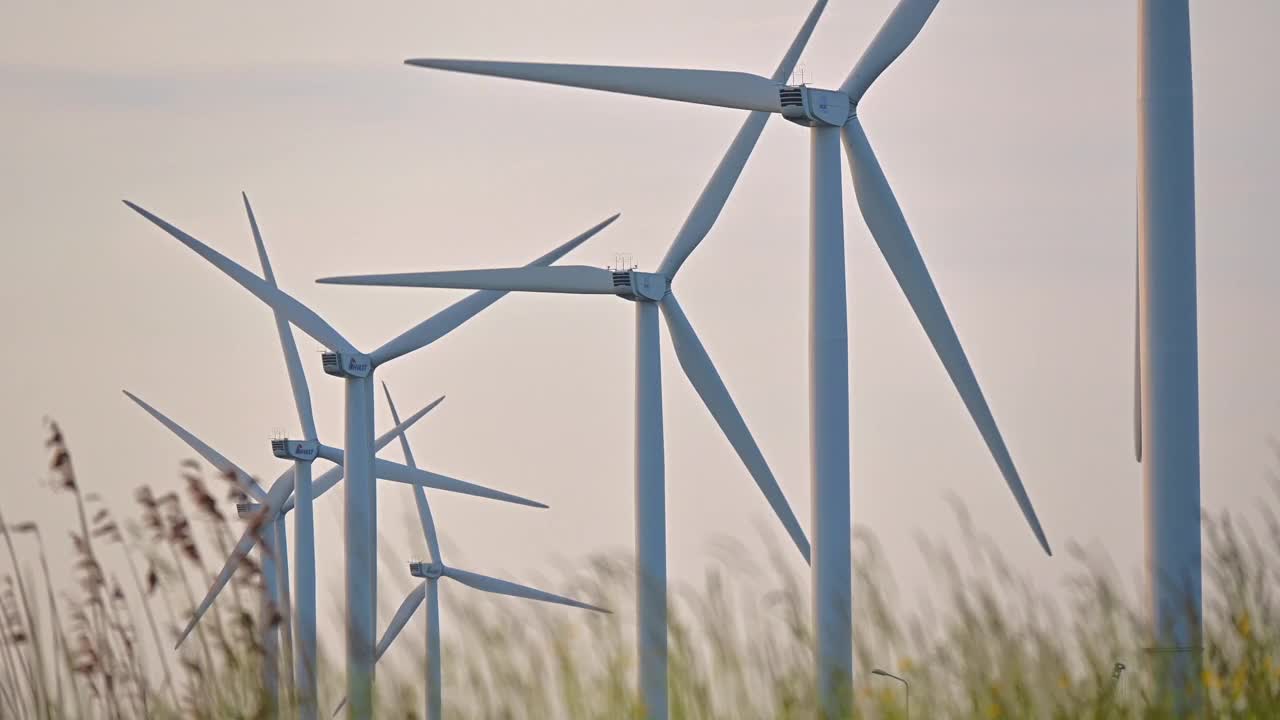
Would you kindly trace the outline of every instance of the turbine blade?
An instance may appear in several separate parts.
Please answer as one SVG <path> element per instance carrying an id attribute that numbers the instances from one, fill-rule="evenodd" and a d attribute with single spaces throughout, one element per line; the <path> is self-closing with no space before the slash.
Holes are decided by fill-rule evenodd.
<path id="1" fill-rule="evenodd" d="M 372 354 L 372 362 L 377 365 L 427 346 L 447 334 L 491 305 L 507 293 L 499 291 L 478 291 L 455 303 L 389 341 Z M 616 214 L 530 263 L 526 267 L 549 266 L 615 221 L 621 214 Z"/>
<path id="2" fill-rule="evenodd" d="M 1052 554 L 1048 541 L 956 333 L 895 197 L 861 126 L 855 116 L 843 127 L 842 135 L 850 163 L 855 194 L 865 221 L 903 292 L 934 347 L 994 458 L 1008 486 L 1037 539 L 1047 554 Z"/>
<path id="3" fill-rule="evenodd" d="M 287 318 L 281 311 L 273 307 L 273 313 L 299 418 L 304 439 L 315 440 L 317 436 L 308 384 L 293 334 Z M 278 288 L 268 255 L 257 222 L 246 193 L 242 193 L 242 196 L 266 282 L 273 288 Z"/>
<path id="4" fill-rule="evenodd" d="M 879 76 L 911 43 L 918 36 L 939 0 L 901 0 L 882 26 L 841 87 L 841 91 L 847 94 L 855 107 L 872 84 Z"/>
<path id="5" fill-rule="evenodd" d="M 268 493 L 263 506 L 254 517 L 249 521 L 236 545 L 201 602 L 196 607 L 190 620 L 178 637 L 175 648 L 182 644 L 214 602 L 219 594 L 232 578 L 241 563 L 265 533 L 273 532 L 272 524 L 279 515 L 280 509 L 293 490 L 293 474 L 292 468 L 274 484 Z"/>
<path id="6" fill-rule="evenodd" d="M 757 111 L 748 115 L 709 180 L 659 266 L 659 272 L 670 278 L 676 274 L 687 259 L 709 232 L 720 215 L 754 148 L 769 117 L 769 112 Z M 828 0 L 818 0 L 772 76 L 774 83 L 783 84 L 788 80 Z"/>
<path id="7" fill-rule="evenodd" d="M 353 353 L 359 353 L 347 340 L 318 315 L 301 303 L 287 294 L 273 287 L 243 267 L 171 224 L 132 202 L 124 201 L 126 205 L 161 228 L 219 269 L 265 303 L 285 316 L 288 320 L 331 351 Z"/>
<path id="8" fill-rule="evenodd" d="M 124 390 L 124 394 L 181 439 L 220 473 L 234 477 L 236 483 L 245 493 L 259 501 L 265 500 L 267 494 L 259 484 L 244 470 L 185 429 L 131 392 Z"/>
<path id="9" fill-rule="evenodd" d="M 501 491 L 489 488 L 425 470 L 412 468 L 385 460 L 375 458 L 375 475 L 380 478 L 403 483 L 436 489 L 543 509 L 548 508 L 545 504 Z"/>
<path id="10" fill-rule="evenodd" d="M 694 388 L 764 495 L 767 501 L 806 561 L 810 562 L 810 545 L 798 520 L 723 381 L 704 347 L 673 294 L 668 292 L 660 304 L 679 363 Z"/>
<path id="11" fill-rule="evenodd" d="M 424 489 L 415 485 L 413 489 L 415 501 L 431 562 L 442 562 L 440 555 L 437 533 L 427 497 Z M 407 437 L 401 433 L 400 440 L 406 464 L 412 468 L 417 468 Z M 383 382 L 383 388 L 393 420 L 398 426 L 400 422 L 398 413 L 387 384 Z"/>
<path id="12" fill-rule="evenodd" d="M 572 599 L 512 582 L 446 566 L 443 570 L 443 575 L 478 590 L 491 593 L 557 604 L 604 613 L 611 613 L 610 610 Z"/>
<path id="13" fill-rule="evenodd" d="M 374 470 L 376 478 L 407 484 L 438 489 L 468 495 L 545 509 L 547 505 L 518 496 L 429 471 L 414 468 L 375 457 L 374 462 Z M 336 463 L 343 463 L 343 450 L 321 444 L 319 448 L 319 456 Z"/>
<path id="14" fill-rule="evenodd" d="M 748 73 L 723 71 L 614 66 L 463 60 L 425 58 L 406 60 L 407 65 L 462 73 L 492 76 L 716 106 L 771 112 L 781 112 L 778 88 L 779 83 Z"/>
<path id="15" fill-rule="evenodd" d="M 425 579 L 407 595 L 391 620 L 378 643 L 376 649 L 375 662 L 381 659 L 390 646 L 398 636 L 421 604 L 425 598 L 426 584 Z M 344 696 L 335 709 L 333 714 L 334 718 L 339 714 L 348 701 Z"/>
<path id="16" fill-rule="evenodd" d="M 388 627 L 379 641 L 376 648 L 376 660 L 380 660 L 390 646 L 411 618 L 414 613 L 422 603 L 425 597 L 427 580 L 423 580 L 407 595 L 389 623 Z"/>
<path id="17" fill-rule="evenodd" d="M 427 405 L 399 424 L 376 439 L 374 445 L 375 454 L 381 451 L 392 441 L 401 435 L 445 399 L 441 396 Z M 317 499 L 326 492 L 334 487 L 344 477 L 344 469 L 340 463 L 313 479 L 313 499 Z M 291 497 L 284 507 L 284 512 L 292 511 L 295 506 L 294 501 Z"/>
<path id="18" fill-rule="evenodd" d="M 554 267 L 530 267 L 361 275 L 324 278 L 316 282 L 330 284 L 459 289 L 588 294 L 614 294 L 616 290 L 609 270 L 579 265 Z"/>

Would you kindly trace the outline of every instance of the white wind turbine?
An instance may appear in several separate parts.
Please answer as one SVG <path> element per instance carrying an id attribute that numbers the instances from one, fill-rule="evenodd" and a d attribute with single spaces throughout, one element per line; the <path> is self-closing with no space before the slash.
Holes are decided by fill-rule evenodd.
<path id="1" fill-rule="evenodd" d="M 283 543 L 284 516 L 294 508 L 294 498 L 289 496 L 294 482 L 293 468 L 288 469 L 272 483 L 270 492 L 264 492 L 245 470 L 142 399 L 126 390 L 124 394 L 177 436 L 219 472 L 234 479 L 237 485 L 257 502 L 245 516 L 250 522 L 202 602 L 194 610 L 191 618 L 174 645 L 180 646 L 191 633 L 256 544 L 261 540 L 269 544 L 263 551 L 263 573 L 273 604 L 284 612 L 288 606 L 276 582 L 287 582 L 287 570 L 276 574 L 271 567 L 278 558 L 285 567 L 288 552 Z M 440 404 L 442 396 L 418 411 L 392 430 L 379 437 L 375 443 L 375 454 Z M 264 663 L 264 686 L 274 701 L 276 681 L 272 673 L 275 642 L 272 629 L 268 628 L 262 642 L 268 658 Z M 316 478 L 313 495 L 318 498 L 338 483 L 343 478 L 343 466 L 338 464 Z M 310 694 L 299 697 L 299 709 L 303 717 L 315 715 L 314 685 Z M 307 656 L 303 647 L 299 647 L 298 663 L 316 657 L 313 643 Z M 313 573 L 308 582 L 305 576 L 298 576 L 299 585 L 315 587 L 315 578 Z M 421 482 L 421 475 L 410 479 L 402 477 L 396 479 L 407 483 Z M 294 667 L 295 676 L 303 674 L 307 669 Z M 263 532 L 266 527 L 282 529 L 275 533 Z M 298 553 L 302 554 L 306 545 L 299 543 Z M 314 677 L 314 665 L 305 677 Z M 301 643 L 305 637 L 300 634 L 297 639 Z M 278 505 L 278 512 L 270 510 Z"/>
<path id="2" fill-rule="evenodd" d="M 286 647 L 289 641 L 284 629 L 289 610 L 281 594 L 281 587 L 288 584 L 288 576 L 281 563 L 281 573 L 276 572 L 277 560 L 285 557 L 287 550 L 282 550 L 274 537 L 264 537 L 265 546 L 260 551 L 260 570 L 262 578 L 263 590 L 259 606 L 260 618 L 261 643 L 263 650 L 261 681 L 268 704 L 266 710 L 269 714 L 279 711 L 279 649 L 281 644 L 281 635 L 285 635 L 284 643 Z M 254 521 L 261 505 L 255 503 L 237 503 L 238 518 L 247 521 Z M 277 528 L 283 524 L 283 514 L 270 527 Z M 273 615 L 278 613 L 280 620 L 278 624 L 272 622 Z M 291 664 L 286 658 L 286 668 Z"/>
<path id="3" fill-rule="evenodd" d="M 840 156 L 841 140 L 848 157 L 855 194 L 865 222 L 967 408 L 1040 545 L 1051 555 L 1050 546 L 903 214 L 857 116 L 858 105 L 873 82 L 914 40 L 937 5 L 937 0 L 901 0 L 838 90 L 785 85 L 786 75 L 767 78 L 740 72 L 442 59 L 411 59 L 407 64 L 457 72 L 495 76 L 755 111 L 752 116 L 775 113 L 810 129 L 810 357 L 811 455 L 814 555 L 812 571 L 820 701 L 827 712 L 834 712 L 851 679 L 852 663 L 850 515 L 850 473 L 847 317 Z"/>
<path id="4" fill-rule="evenodd" d="M 376 627 L 376 495 L 373 482 L 375 466 L 393 465 L 373 458 L 373 372 L 380 365 L 431 344 L 502 297 L 502 292 L 476 292 L 397 336 L 370 353 L 362 353 L 320 316 L 286 293 L 171 224 L 127 200 L 126 204 L 198 254 L 328 349 L 322 360 L 325 372 L 345 379 L 345 528 L 347 639 L 347 679 L 351 718 L 368 718 L 372 712 Z M 531 266 L 549 265 L 603 229 L 619 216 L 614 215 L 533 262 Z M 344 451 L 320 446 L 316 453 L 335 462 L 343 462 Z M 272 519 L 290 492 L 282 491 L 266 509 Z M 394 466 L 397 474 L 418 472 L 402 466 Z M 454 487 L 479 488 L 466 483 Z"/>
<path id="5" fill-rule="evenodd" d="M 288 480 L 293 486 L 293 493 L 271 524 L 275 532 L 264 533 L 269 546 L 263 550 L 262 572 L 274 607 L 279 608 L 283 618 L 280 628 L 286 653 L 286 667 L 292 668 L 300 716 L 305 720 L 316 717 L 315 677 L 317 652 L 315 551 L 312 506 L 313 497 L 326 491 L 342 478 L 342 466 L 337 467 L 324 476 L 322 484 L 313 488 L 311 466 L 317 455 L 318 447 L 309 389 L 294 339 L 286 319 L 276 310 L 275 321 L 303 434 L 303 441 L 282 439 L 272 440 L 273 453 L 278 457 L 295 461 Z M 260 503 L 265 500 L 266 494 L 245 472 L 199 441 L 154 409 L 130 395 L 151 414 L 185 439 L 215 467 L 234 476 L 252 498 Z M 291 618 L 293 605 L 289 594 L 288 549 L 284 515 L 296 507 L 298 511 L 295 524 L 297 643 L 296 663 L 292 657 Z M 269 698 L 275 701 L 277 697 L 276 657 L 278 645 L 272 628 L 267 628 L 263 641 L 265 656 L 263 682 Z M 275 287 L 275 278 L 255 216 L 246 195 L 242 195 L 265 280 Z M 183 639 L 200 619 L 239 565 L 239 556 L 235 553 L 183 635 Z M 440 398 L 412 418 L 414 422 L 441 402 Z M 394 438 L 389 434 L 379 439 L 375 453 Z M 261 508 L 243 508 L 248 513 L 255 513 Z"/>
<path id="6" fill-rule="evenodd" d="M 437 583 L 442 578 L 448 578 L 481 591 L 607 613 L 606 609 L 537 589 L 444 565 L 441 555 L 434 522 L 425 491 L 421 488 L 414 488 L 414 497 L 430 561 L 410 563 L 410 572 L 416 577 L 425 578 L 406 597 L 392 618 L 377 645 L 376 659 L 380 660 L 425 600 L 427 606 L 425 683 L 426 681 L 425 720 L 442 720 L 442 657 Z M 406 436 L 401 434 L 400 441 L 406 465 L 417 467 Z M 397 411 L 387 386 L 383 383 L 384 392 L 394 421 L 399 422 Z M 346 702 L 345 697 L 334 710 L 335 717 Z"/>
<path id="7" fill-rule="evenodd" d="M 588 294 L 618 296 L 636 303 L 635 425 L 635 520 L 637 571 L 637 633 L 640 692 L 648 718 L 665 718 L 668 712 L 667 669 L 667 590 L 664 443 L 658 314 L 664 315 L 679 364 L 807 562 L 810 551 L 809 543 L 763 455 L 708 354 L 677 301 L 672 286 L 678 271 L 716 221 L 770 115 L 755 111 L 746 119 L 691 211 L 655 274 L 622 268 L 613 271 L 584 266 L 506 268 L 468 271 L 357 276 L 319 280 L 324 283 Z M 820 0 L 813 8 L 776 69 L 769 83 L 781 83 L 791 74 L 827 2 Z"/>
<path id="8" fill-rule="evenodd" d="M 264 653 L 262 682 L 268 697 L 273 703 L 277 700 L 278 680 L 277 632 L 283 632 L 283 627 L 273 627 L 267 620 L 266 611 L 272 607 L 284 610 L 287 605 L 280 593 L 279 579 L 282 575 L 287 583 L 287 569 L 277 574 L 274 561 L 281 556 L 279 542 L 283 537 L 283 516 L 270 525 L 270 533 L 260 532 L 267 526 L 259 522 L 255 526 L 260 531 L 256 534 L 267 546 L 261 552 L 260 567 L 263 579 L 264 595 L 261 642 Z M 267 494 L 255 479 L 237 465 L 190 433 L 181 426 L 126 389 L 124 394 L 174 433 L 221 474 L 233 481 L 238 489 L 251 499 L 260 503 L 266 500 Z M 249 503 L 242 503 L 237 508 L 240 519 L 251 519 L 255 511 Z M 194 620 L 178 641 L 179 645 L 195 626 Z"/>

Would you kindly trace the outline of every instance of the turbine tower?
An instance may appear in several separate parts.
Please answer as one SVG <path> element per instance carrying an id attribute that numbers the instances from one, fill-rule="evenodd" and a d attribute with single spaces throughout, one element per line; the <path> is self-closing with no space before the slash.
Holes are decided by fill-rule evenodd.
<path id="1" fill-rule="evenodd" d="M 1156 656 L 1165 690 L 1172 692 L 1183 713 L 1192 710 L 1187 690 L 1197 682 L 1202 623 L 1197 308 L 1193 104 L 1188 0 L 1139 0 L 1139 151 L 1137 268 L 1137 366 L 1136 451 L 1142 466 L 1146 515 L 1147 588 Z"/>
<path id="2" fill-rule="evenodd" d="M 874 81 L 914 41 L 937 4 L 937 0 L 901 0 L 838 90 L 785 85 L 786 76 L 766 78 L 741 72 L 443 59 L 410 59 L 408 64 L 427 68 L 516 79 L 754 111 L 752 117 L 774 112 L 810 130 L 810 386 L 813 561 L 812 578 L 819 701 L 827 715 L 837 715 L 849 701 L 852 667 L 849 375 L 840 145 L 848 156 L 855 193 L 864 221 L 959 393 L 1033 533 L 1045 552 L 1051 554 L 1049 543 L 915 241 L 859 119 L 859 104 Z M 643 462 L 660 462 L 660 445 L 653 444 Z M 653 282 L 669 280 L 670 267 L 663 267 Z"/>
<path id="3" fill-rule="evenodd" d="M 373 480 L 378 466 L 404 477 L 431 477 L 431 482 L 440 483 L 440 476 L 375 459 L 373 444 L 373 373 L 378 366 L 433 343 L 502 297 L 504 292 L 476 292 L 387 342 L 371 353 L 363 353 L 310 308 L 175 226 L 135 204 L 125 200 L 126 205 L 188 247 L 328 349 L 322 359 L 325 373 L 345 379 L 345 450 L 322 446 L 318 450 L 320 456 L 345 465 L 345 517 L 347 676 L 350 717 L 363 719 L 372 716 L 376 629 L 376 598 L 377 500 Z M 618 216 L 614 215 L 533 262 L 532 266 L 549 265 L 612 223 Z M 273 519 L 291 492 L 293 483 L 280 483 L 280 495 L 269 494 L 263 513 Z M 464 488 L 474 494 L 496 492 L 447 478 L 448 482 L 436 487 Z M 533 502 L 498 492 L 501 498 L 540 507 Z"/>

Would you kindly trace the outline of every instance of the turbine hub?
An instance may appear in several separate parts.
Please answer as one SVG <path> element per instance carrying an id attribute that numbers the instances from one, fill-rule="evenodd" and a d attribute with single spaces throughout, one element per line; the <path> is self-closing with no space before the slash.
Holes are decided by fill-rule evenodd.
<path id="1" fill-rule="evenodd" d="M 412 576 L 428 579 L 437 579 L 442 577 L 444 568 L 441 563 L 425 562 L 412 562 L 408 564 Z"/>
<path id="2" fill-rule="evenodd" d="M 660 301 L 668 292 L 668 280 L 665 275 L 657 273 L 649 273 L 632 270 L 614 270 L 613 275 L 613 282 L 615 290 L 619 296 L 635 301 Z"/>
<path id="3" fill-rule="evenodd" d="M 783 86 L 779 88 L 779 94 L 782 114 L 787 120 L 806 127 L 825 126 L 843 127 L 851 112 L 853 105 L 846 94 L 836 91 L 823 90 L 802 85 L 798 86 Z"/>
<path id="4" fill-rule="evenodd" d="M 307 462 L 313 461 L 317 457 L 319 443 L 313 440 L 272 439 L 271 444 L 273 455 L 278 458 Z"/>
<path id="5" fill-rule="evenodd" d="M 327 352 L 322 355 L 324 373 L 334 376 L 348 378 L 360 378 L 367 377 L 372 371 L 372 363 L 369 356 L 359 353 L 337 353 Z"/>

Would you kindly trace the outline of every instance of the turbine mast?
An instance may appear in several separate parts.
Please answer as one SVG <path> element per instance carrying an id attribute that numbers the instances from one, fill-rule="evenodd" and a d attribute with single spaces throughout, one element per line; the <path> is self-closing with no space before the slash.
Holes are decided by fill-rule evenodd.
<path id="1" fill-rule="evenodd" d="M 1192 713 L 1195 699 L 1187 690 L 1197 684 L 1202 625 L 1196 272 L 1192 78 L 1188 0 L 1140 0 L 1139 37 L 1139 327 L 1143 481 L 1146 510 L 1147 578 L 1155 659 L 1165 690 L 1174 694 L 1180 714 Z"/>

